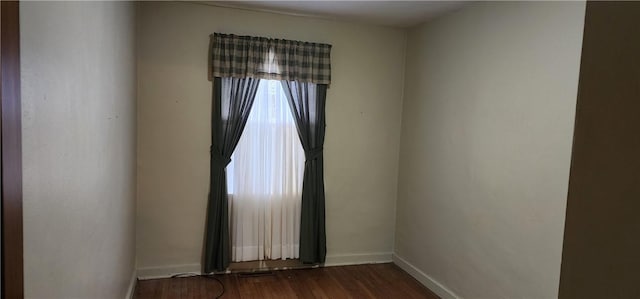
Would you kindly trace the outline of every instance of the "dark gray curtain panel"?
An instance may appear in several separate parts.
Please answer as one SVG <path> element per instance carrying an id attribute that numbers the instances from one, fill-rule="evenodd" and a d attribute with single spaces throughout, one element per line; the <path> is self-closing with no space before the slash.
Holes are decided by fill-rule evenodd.
<path id="1" fill-rule="evenodd" d="M 325 135 L 325 109 L 327 85 L 293 81 L 281 81 L 290 106 L 302 146 L 305 152 L 305 163 L 302 196 L 299 257 L 303 263 L 324 263 L 326 255 L 325 203 L 323 165 L 323 147 Z"/>
<path id="2" fill-rule="evenodd" d="M 211 130 L 212 138 L 210 152 L 210 190 L 207 211 L 205 245 L 205 261 L 203 267 L 204 273 L 226 270 L 231 260 L 230 253 L 228 202 L 226 179 L 226 168 L 241 136 L 249 116 L 250 111 L 254 101 L 260 80 L 253 78 L 225 78 L 215 77 L 213 84 L 212 117 Z"/>

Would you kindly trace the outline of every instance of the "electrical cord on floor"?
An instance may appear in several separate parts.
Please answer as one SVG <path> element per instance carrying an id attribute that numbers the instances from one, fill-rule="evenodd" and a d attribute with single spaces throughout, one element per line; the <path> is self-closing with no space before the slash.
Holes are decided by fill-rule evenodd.
<path id="1" fill-rule="evenodd" d="M 220 298 L 224 295 L 225 291 L 225 289 L 224 285 L 221 280 L 220 280 L 216 277 L 214 275 L 210 274 L 211 275 L 201 275 L 201 277 L 205 277 L 206 278 L 212 279 L 218 282 L 218 283 L 221 287 L 221 292 L 215 297 L 213 297 L 217 299 Z"/>
<path id="2" fill-rule="evenodd" d="M 185 272 L 187 273 L 180 273 L 172 275 L 171 278 L 180 278 L 197 277 L 201 277 L 211 279 L 217 281 L 221 288 L 221 292 L 213 298 L 217 299 L 221 298 L 224 295 L 225 291 L 225 287 L 222 281 L 215 277 L 215 274 L 202 274 L 190 272 Z"/>

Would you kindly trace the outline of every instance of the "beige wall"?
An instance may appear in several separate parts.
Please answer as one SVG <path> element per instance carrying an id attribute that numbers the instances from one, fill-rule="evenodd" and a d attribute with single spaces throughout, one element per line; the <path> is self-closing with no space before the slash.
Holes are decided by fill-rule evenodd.
<path id="1" fill-rule="evenodd" d="M 405 35 L 403 31 L 388 28 L 215 7 L 189 3 L 145 3 L 139 3 L 138 34 L 138 181 L 137 253 L 141 276 L 198 269 L 201 258 L 209 175 L 210 117 L 211 84 L 207 79 L 207 59 L 210 33 L 217 32 L 263 36 L 328 43 L 332 44 L 332 83 L 327 96 L 327 125 L 325 149 L 325 167 L 328 263 L 374 260 L 390 260 L 393 245 L 399 142 Z"/>
<path id="2" fill-rule="evenodd" d="M 21 55 L 23 122 L 24 240 L 25 298 L 124 298 L 128 290 L 135 267 L 135 145 L 136 141 L 135 68 L 135 5 L 121 2 L 21 2 Z"/>
<path id="3" fill-rule="evenodd" d="M 400 262 L 429 285 L 442 284 L 453 293 L 465 298 L 557 298 L 563 232 L 585 4 L 580 2 L 473 3 L 459 11 L 418 27 L 409 33 L 404 106 L 403 110 L 395 252 Z M 444 298 L 452 295 L 439 289 Z"/>

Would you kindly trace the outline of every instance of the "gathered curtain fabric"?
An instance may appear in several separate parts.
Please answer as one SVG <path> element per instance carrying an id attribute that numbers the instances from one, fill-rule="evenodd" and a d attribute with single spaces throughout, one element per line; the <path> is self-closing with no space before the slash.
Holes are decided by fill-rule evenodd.
<path id="1" fill-rule="evenodd" d="M 330 63 L 331 45 L 286 40 L 215 33 L 211 37 L 210 60 L 210 78 L 213 82 L 212 131 L 210 190 L 207 215 L 203 272 L 225 271 L 230 261 L 229 214 L 225 169 L 244 129 L 254 100 L 260 79 L 280 80 L 287 97 L 305 155 L 301 208 L 299 257 L 303 263 L 322 263 L 326 259 L 325 202 L 323 168 L 323 149 L 325 130 L 325 114 L 326 92 L 331 80 Z"/>
<path id="2" fill-rule="evenodd" d="M 245 126 L 259 85 L 259 79 L 251 78 L 240 78 L 228 77 L 226 78 L 215 78 L 213 85 L 212 115 L 211 130 L 212 138 L 210 152 L 210 190 L 207 211 L 204 263 L 203 269 L 205 273 L 224 270 L 229 266 L 230 258 L 228 199 L 225 168 L 228 164 Z"/>
<path id="3" fill-rule="evenodd" d="M 323 166 L 323 147 L 325 136 L 325 109 L 327 85 L 293 81 L 282 81 L 282 85 L 288 100 L 296 125 L 298 133 L 305 155 L 305 162 L 303 179 L 301 213 L 300 236 L 300 260 L 304 263 L 324 263 L 326 255 L 325 202 Z"/>

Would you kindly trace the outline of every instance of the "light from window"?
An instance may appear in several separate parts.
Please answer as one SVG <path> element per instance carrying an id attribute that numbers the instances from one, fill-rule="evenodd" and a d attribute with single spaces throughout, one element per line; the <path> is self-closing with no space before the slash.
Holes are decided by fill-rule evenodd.
<path id="1" fill-rule="evenodd" d="M 229 197 L 232 261 L 243 261 L 297 258 L 299 249 L 301 194 L 304 165 L 304 155 L 287 99 L 279 81 L 269 80 L 261 80 L 254 103 L 242 136 L 231 158 L 232 162 L 227 167 L 227 177 Z"/>

